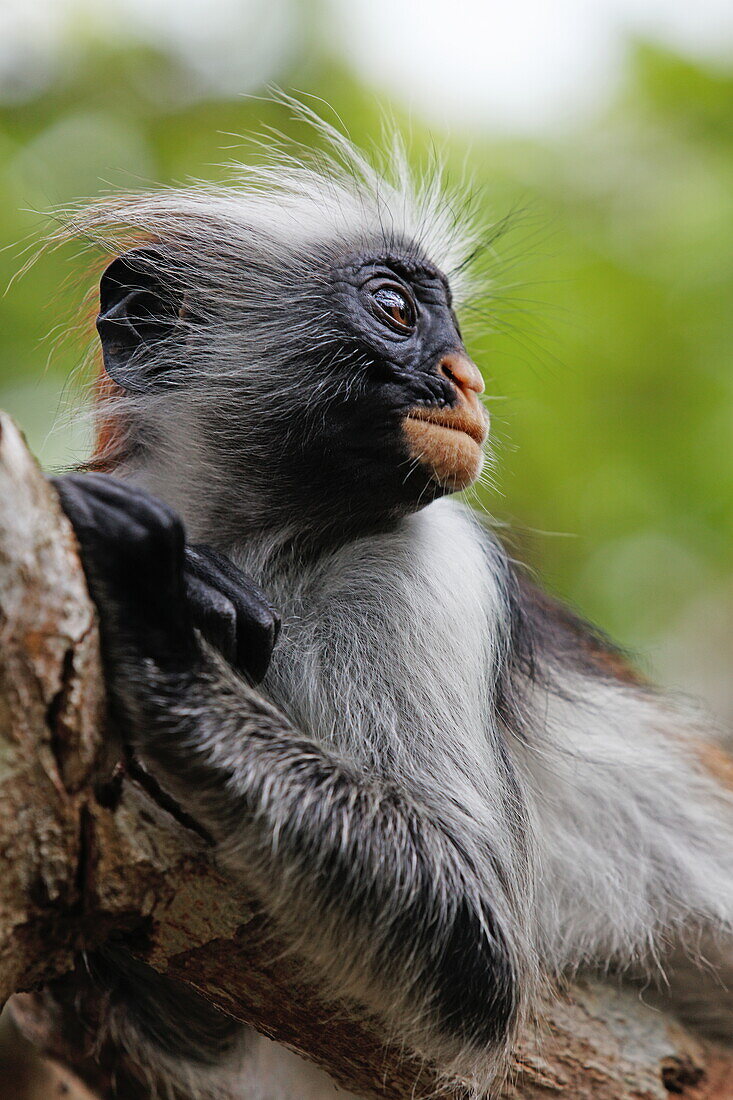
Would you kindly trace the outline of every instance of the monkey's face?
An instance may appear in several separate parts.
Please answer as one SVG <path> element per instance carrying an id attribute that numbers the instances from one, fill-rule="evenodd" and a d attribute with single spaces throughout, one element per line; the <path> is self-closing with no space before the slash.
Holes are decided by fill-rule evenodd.
<path id="1" fill-rule="evenodd" d="M 382 466 L 382 476 L 388 475 L 388 465 L 406 493 L 425 501 L 443 493 L 463 489 L 479 476 L 483 461 L 483 450 L 489 419 L 478 397 L 485 387 L 480 373 L 466 354 L 453 308 L 449 286 L 443 274 L 427 263 L 403 256 L 388 255 L 379 257 L 355 257 L 334 268 L 333 278 L 335 315 L 341 318 L 347 338 L 346 363 L 349 370 L 348 342 L 353 342 L 354 360 L 368 365 L 357 392 L 371 423 L 371 439 L 382 454 L 370 456 L 369 465 Z"/>
<path id="2" fill-rule="evenodd" d="M 172 246 L 136 249 L 114 260 L 102 276 L 98 325 L 108 374 L 126 392 L 146 427 L 138 432 L 138 445 L 148 462 L 167 462 L 159 483 L 181 512 L 191 494 L 225 526 L 242 526 L 242 517 L 282 526 L 296 520 L 313 531 L 365 531 L 470 484 L 481 470 L 488 419 L 479 398 L 484 381 L 464 350 L 446 278 L 410 247 L 385 253 L 383 245 L 367 255 L 315 252 L 296 264 L 291 253 L 260 245 L 250 252 L 235 243 L 225 265 L 220 252 L 207 263 L 198 255 L 192 277 L 190 252 Z"/>

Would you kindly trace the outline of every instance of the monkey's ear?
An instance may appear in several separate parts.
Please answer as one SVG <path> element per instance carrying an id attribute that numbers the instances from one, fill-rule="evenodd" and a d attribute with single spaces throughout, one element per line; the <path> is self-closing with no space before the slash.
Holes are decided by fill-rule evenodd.
<path id="1" fill-rule="evenodd" d="M 180 321 L 181 304 L 160 273 L 161 254 L 152 248 L 139 248 L 130 251 L 112 261 L 102 275 L 100 283 L 100 310 L 96 323 L 102 346 L 105 370 L 112 379 L 126 390 L 145 391 L 157 374 L 150 352 L 162 341 L 173 336 Z"/>

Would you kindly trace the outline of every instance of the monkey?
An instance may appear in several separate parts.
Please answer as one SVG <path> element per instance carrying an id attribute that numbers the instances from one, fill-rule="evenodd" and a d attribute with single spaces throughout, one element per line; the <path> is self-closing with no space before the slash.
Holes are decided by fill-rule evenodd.
<path id="1" fill-rule="evenodd" d="M 111 254 L 101 276 L 97 325 L 104 365 L 98 449 L 84 470 L 53 482 L 76 533 L 100 624 L 111 710 L 129 751 L 214 842 L 220 863 L 235 880 L 245 872 L 273 925 L 295 940 L 328 995 L 348 998 L 397 1041 L 471 1083 L 477 1097 L 498 1089 L 516 1038 L 535 1016 L 541 995 L 577 974 L 616 974 L 657 988 L 684 1021 L 725 1042 L 733 1041 L 733 1003 L 725 984 L 733 964 L 733 794 L 713 728 L 694 707 L 653 687 L 603 634 L 534 584 L 487 521 L 457 495 L 480 478 L 490 434 L 481 375 L 467 352 L 459 320 L 472 292 L 468 261 L 482 235 L 446 193 L 439 176 L 416 180 L 398 144 L 379 165 L 326 123 L 317 123 L 328 150 L 315 158 L 278 156 L 234 182 L 111 196 L 76 211 L 64 232 L 99 244 Z M 306 1062 L 171 986 L 115 946 L 89 964 L 92 978 L 109 991 L 109 1029 L 137 1066 L 142 1095 L 314 1100 L 346 1094 Z"/>

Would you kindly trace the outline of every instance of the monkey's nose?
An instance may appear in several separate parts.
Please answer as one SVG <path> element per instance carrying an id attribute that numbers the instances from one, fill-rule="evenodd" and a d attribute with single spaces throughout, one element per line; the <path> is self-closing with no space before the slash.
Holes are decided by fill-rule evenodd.
<path id="1" fill-rule="evenodd" d="M 439 373 L 450 380 L 463 397 L 470 402 L 475 400 L 474 394 L 484 393 L 485 383 L 477 367 L 465 353 L 459 352 L 451 352 L 443 357 L 438 366 Z"/>

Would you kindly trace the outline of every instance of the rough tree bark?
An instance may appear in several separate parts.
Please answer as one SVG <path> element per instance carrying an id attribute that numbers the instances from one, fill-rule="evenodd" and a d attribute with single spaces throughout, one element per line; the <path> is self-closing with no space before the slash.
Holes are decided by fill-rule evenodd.
<path id="1" fill-rule="evenodd" d="M 154 968 L 191 986 L 223 1010 L 312 1059 L 348 1089 L 369 1098 L 429 1097 L 456 1100 L 466 1096 L 465 1082 L 439 1083 L 438 1069 L 386 1044 L 377 1026 L 356 1022 L 348 1004 L 327 1003 L 319 994 L 317 976 L 308 974 L 270 926 L 254 895 L 235 887 L 220 874 L 205 843 L 151 791 L 124 773 L 105 733 L 104 691 L 95 615 L 84 581 L 72 530 L 11 420 L 0 416 L 0 850 L 3 863 L 0 896 L 0 1004 L 14 993 L 15 1014 L 22 1027 L 52 1058 L 72 1068 L 96 1096 L 111 1096 L 111 1081 L 119 1066 L 89 1059 L 89 1037 L 53 1020 L 37 991 L 50 982 L 72 982 L 80 951 L 93 948 L 113 935 L 125 935 L 131 949 Z M 671 1094 L 704 1100 L 733 1096 L 733 1060 L 728 1054 L 698 1040 L 630 994 L 604 987 L 577 986 L 549 1006 L 539 1031 L 523 1040 L 502 1100 L 532 1100 L 560 1095 L 578 1100 L 661 1100 Z M 145 1097 L 143 1087 L 127 1082 L 126 1097 Z"/>

